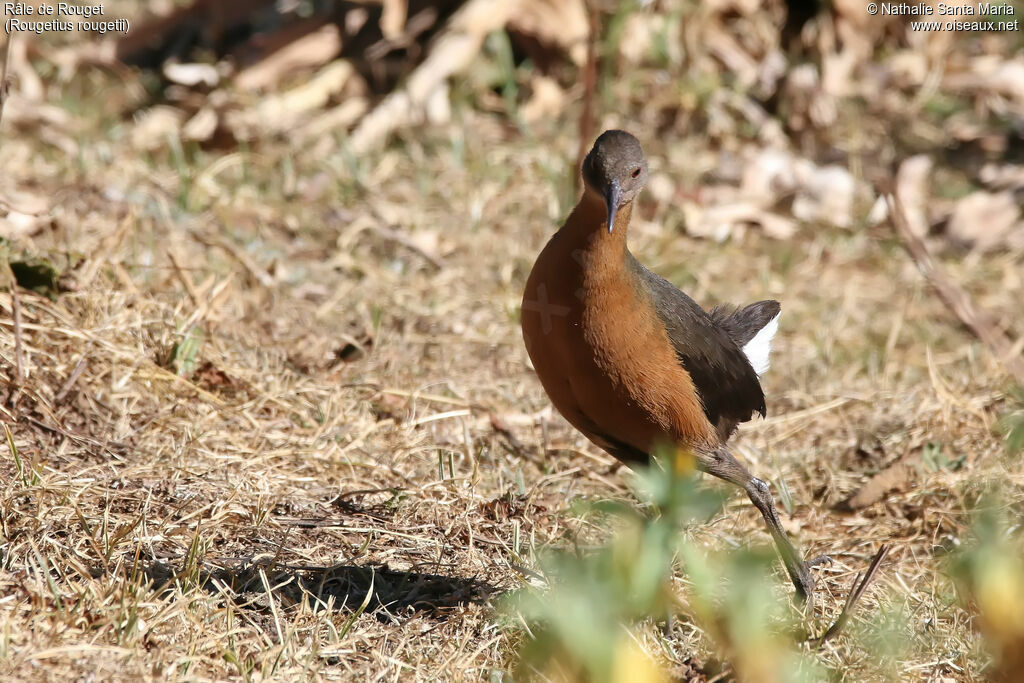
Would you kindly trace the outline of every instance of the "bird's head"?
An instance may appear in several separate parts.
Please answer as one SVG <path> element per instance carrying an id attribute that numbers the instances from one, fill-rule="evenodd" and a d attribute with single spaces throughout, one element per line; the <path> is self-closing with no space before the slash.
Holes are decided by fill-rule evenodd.
<path id="1" fill-rule="evenodd" d="M 607 210 L 607 226 L 609 233 L 613 230 L 616 215 L 620 207 L 629 203 L 637 196 L 647 181 L 648 171 L 647 164 L 639 140 L 629 133 L 621 130 L 607 130 L 599 136 L 584 161 L 581 169 L 586 191 L 594 192 L 603 199 Z"/>

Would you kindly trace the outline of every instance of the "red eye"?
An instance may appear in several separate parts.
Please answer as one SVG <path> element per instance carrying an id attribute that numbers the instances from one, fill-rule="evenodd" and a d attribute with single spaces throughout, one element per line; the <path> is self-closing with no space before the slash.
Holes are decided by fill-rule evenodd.
<path id="1" fill-rule="evenodd" d="M 632 172 L 631 177 L 634 178 L 638 178 L 641 173 L 641 168 L 639 167 Z"/>

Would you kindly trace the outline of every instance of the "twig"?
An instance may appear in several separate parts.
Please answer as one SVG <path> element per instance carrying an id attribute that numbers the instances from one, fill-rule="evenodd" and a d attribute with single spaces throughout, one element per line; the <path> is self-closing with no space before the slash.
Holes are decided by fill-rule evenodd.
<path id="1" fill-rule="evenodd" d="M 14 32 L 9 33 L 5 48 L 5 54 L 3 64 L 0 68 L 0 123 L 2 123 L 4 105 L 8 94 L 10 84 L 7 79 L 8 67 L 10 61 L 13 41 L 14 36 Z"/>
<path id="2" fill-rule="evenodd" d="M 16 370 L 15 384 L 19 388 L 23 386 L 25 377 L 24 372 L 22 333 L 22 325 L 20 299 L 18 292 L 18 284 L 12 273 L 11 286 L 12 305 L 15 346 Z"/>
<path id="3" fill-rule="evenodd" d="M 444 266 L 441 260 L 436 257 L 417 245 L 398 230 L 392 227 L 377 223 L 368 228 L 376 234 L 386 240 L 391 241 L 418 255 L 428 262 L 435 270 L 442 270 Z"/>
<path id="4" fill-rule="evenodd" d="M 876 577 L 878 570 L 889 548 L 887 545 L 881 545 L 864 575 L 858 574 L 854 582 L 854 586 L 847 598 L 842 611 L 837 619 L 824 634 L 817 639 L 816 647 L 820 648 L 829 640 L 839 633 L 848 621 L 854 607 L 868 587 Z"/>
<path id="5" fill-rule="evenodd" d="M 1024 365 L 1010 340 L 996 325 L 992 315 L 977 306 L 966 291 L 952 280 L 934 260 L 923 242 L 911 229 L 904 208 L 897 194 L 887 194 L 886 198 L 893 224 L 904 247 L 922 273 L 945 303 L 968 329 L 983 343 L 1018 384 L 1024 386 Z"/>
<path id="6" fill-rule="evenodd" d="M 389 223 L 379 211 L 371 206 L 370 212 L 373 219 L 366 228 L 383 239 L 393 242 L 419 256 L 429 263 L 435 270 L 443 270 L 444 264 L 441 259 L 417 245 L 402 233 L 400 226 Z M 373 194 L 373 188 L 356 178 L 356 183 L 361 190 L 368 193 L 372 205 Z M 354 220 L 355 216 L 346 211 L 337 213 L 339 220 Z"/>
<path id="7" fill-rule="evenodd" d="M 87 365 L 87 355 L 83 355 L 78 362 L 70 375 L 64 383 L 54 398 L 54 403 L 59 403 L 66 396 L 83 373 Z"/>
<path id="8" fill-rule="evenodd" d="M 586 62 L 584 72 L 584 84 L 583 107 L 580 115 L 579 128 L 579 144 L 576 164 L 573 175 L 576 189 L 580 189 L 581 177 L 579 172 L 592 140 L 594 129 L 594 102 L 597 79 L 597 42 L 599 37 L 600 27 L 599 13 L 595 2 L 591 1 L 589 5 L 589 30 Z"/>
<path id="9" fill-rule="evenodd" d="M 168 249 L 167 254 L 170 261 L 178 278 L 185 288 L 189 296 L 193 303 L 197 307 L 201 305 L 200 297 L 191 278 L 179 261 L 173 250 Z"/>
<path id="10" fill-rule="evenodd" d="M 512 453 L 520 457 L 530 457 L 530 452 L 515 435 L 510 427 L 498 414 L 491 412 L 489 416 L 492 429 L 506 440 L 508 446 Z"/>
<path id="11" fill-rule="evenodd" d="M 219 237 L 208 238 L 194 230 L 191 234 L 196 241 L 209 247 L 217 247 L 224 250 L 246 269 L 250 276 L 262 286 L 269 289 L 273 287 L 275 282 L 273 277 L 242 250 L 237 247 L 225 238 Z"/>
<path id="12" fill-rule="evenodd" d="M 111 440 L 101 441 L 89 436 L 71 431 L 62 426 L 51 412 L 50 417 L 56 421 L 56 425 L 48 424 L 30 415 L 25 415 L 24 419 L 45 431 L 62 436 L 78 444 L 92 446 L 100 450 L 95 451 L 88 450 L 88 454 L 99 457 L 104 457 L 108 456 L 116 460 L 122 460 L 122 456 L 110 448 L 111 444 L 123 451 L 127 449 L 122 442 Z"/>

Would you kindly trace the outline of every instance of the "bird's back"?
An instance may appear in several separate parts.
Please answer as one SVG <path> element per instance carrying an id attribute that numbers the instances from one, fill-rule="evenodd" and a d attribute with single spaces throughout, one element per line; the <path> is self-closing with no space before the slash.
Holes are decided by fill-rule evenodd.
<path id="1" fill-rule="evenodd" d="M 778 301 L 763 301 L 740 308 L 719 306 L 707 312 L 691 298 L 668 281 L 647 269 L 629 254 L 628 258 L 635 287 L 646 294 L 665 329 L 679 363 L 692 378 L 708 421 L 715 427 L 722 441 L 728 438 L 738 424 L 751 419 L 754 413 L 766 414 L 765 398 L 752 360 L 760 360 L 763 348 L 763 367 L 767 370 L 767 352 L 780 310 Z M 752 342 L 767 327 L 766 341 L 755 346 Z"/>

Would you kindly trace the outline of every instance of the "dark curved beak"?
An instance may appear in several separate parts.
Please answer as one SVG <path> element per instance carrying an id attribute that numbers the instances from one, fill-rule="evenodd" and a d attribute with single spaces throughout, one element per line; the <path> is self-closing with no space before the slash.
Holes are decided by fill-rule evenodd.
<path id="1" fill-rule="evenodd" d="M 605 199 L 607 214 L 607 229 L 610 234 L 613 229 L 621 195 L 620 183 L 616 180 L 612 180 L 605 189 Z"/>

